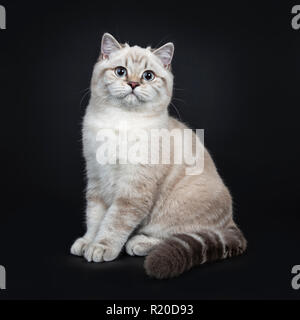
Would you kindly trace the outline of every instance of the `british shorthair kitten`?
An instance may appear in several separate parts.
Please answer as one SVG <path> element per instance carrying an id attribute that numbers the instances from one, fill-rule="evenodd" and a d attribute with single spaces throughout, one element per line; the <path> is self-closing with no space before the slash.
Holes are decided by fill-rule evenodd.
<path id="1" fill-rule="evenodd" d="M 177 276 L 196 265 L 241 254 L 246 248 L 246 239 L 233 221 L 231 196 L 219 175 L 209 154 L 205 148 L 202 156 L 204 165 L 201 174 L 186 174 L 187 164 L 174 162 L 157 164 L 137 163 L 121 163 L 121 158 L 115 163 L 101 163 L 102 154 L 97 153 L 101 142 L 101 134 L 107 129 L 117 133 L 121 130 L 143 130 L 147 132 L 156 129 L 168 129 L 162 132 L 168 132 L 174 129 L 184 130 L 189 128 L 168 114 L 168 107 L 172 99 L 173 79 L 170 66 L 174 51 L 174 45 L 170 42 L 157 49 L 121 44 L 110 34 L 106 33 L 102 37 L 101 55 L 94 68 L 91 84 L 91 97 L 83 122 L 83 147 L 86 164 L 87 183 L 86 196 L 87 205 L 86 212 L 87 231 L 84 236 L 76 240 L 71 249 L 72 255 L 83 256 L 88 262 L 104 262 L 116 259 L 124 247 L 129 255 L 146 256 L 145 263 L 146 274 L 156 278 L 168 278 Z"/>

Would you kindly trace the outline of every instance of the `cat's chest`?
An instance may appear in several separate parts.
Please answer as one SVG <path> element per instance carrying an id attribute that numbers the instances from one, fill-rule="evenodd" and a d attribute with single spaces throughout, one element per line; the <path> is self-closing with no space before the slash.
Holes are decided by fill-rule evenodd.
<path id="1" fill-rule="evenodd" d="M 134 175 L 135 166 L 130 163 L 130 149 L 135 142 L 139 139 L 139 146 L 144 146 L 140 139 L 141 131 L 147 134 L 148 131 L 147 124 L 133 117 L 128 118 L 119 116 L 108 117 L 107 115 L 99 116 L 93 116 L 89 115 L 84 119 L 83 132 L 83 142 L 84 154 L 87 164 L 88 170 L 92 176 L 99 178 L 103 195 L 109 202 L 125 179 L 126 177 Z"/>
<path id="2" fill-rule="evenodd" d="M 113 109 L 108 109 L 108 111 L 101 113 L 87 113 L 87 114 L 84 120 L 83 133 L 84 150 L 86 157 L 95 159 L 100 165 L 115 165 L 119 163 L 126 164 L 132 160 L 135 162 L 134 155 L 143 154 L 149 146 L 149 140 L 153 129 L 164 127 L 166 124 L 166 119 L 151 117 L 144 117 L 128 112 L 120 111 Z"/>
<path id="3" fill-rule="evenodd" d="M 118 192 L 118 188 L 122 179 L 126 174 L 126 166 L 121 166 L 119 162 L 119 157 L 116 151 L 118 148 L 118 142 L 116 138 L 117 134 L 117 130 L 112 127 L 105 127 L 97 122 L 97 125 L 86 125 L 84 129 L 83 138 L 84 156 L 85 154 L 86 163 L 89 173 L 89 175 L 97 179 L 99 184 L 99 190 L 103 198 L 109 206 Z"/>
<path id="4" fill-rule="evenodd" d="M 85 121 L 83 129 L 83 139 L 84 153 L 86 158 L 96 161 L 100 166 L 112 165 L 112 171 L 114 172 L 118 166 L 118 164 L 127 164 L 130 157 L 129 153 L 133 146 L 137 148 L 143 148 L 143 137 L 147 137 L 149 130 L 135 119 L 118 119 L 114 118 L 110 119 L 104 117 L 99 119 L 89 119 Z"/>

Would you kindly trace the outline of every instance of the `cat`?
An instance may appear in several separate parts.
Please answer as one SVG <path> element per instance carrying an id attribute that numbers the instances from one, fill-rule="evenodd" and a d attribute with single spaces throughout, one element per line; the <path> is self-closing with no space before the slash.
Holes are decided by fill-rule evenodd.
<path id="1" fill-rule="evenodd" d="M 238 255 L 245 251 L 247 243 L 242 233 L 233 221 L 231 195 L 219 175 L 208 151 L 204 149 L 204 167 L 201 174 L 186 175 L 186 164 L 110 164 L 99 164 L 96 155 L 99 144 L 97 137 L 100 129 L 108 128 L 118 132 L 125 122 L 128 128 L 144 129 L 148 132 L 152 129 L 189 129 L 186 125 L 169 115 L 168 108 L 172 98 L 173 84 L 173 76 L 171 66 L 174 50 L 174 43 L 168 43 L 157 49 L 121 44 L 110 34 L 105 33 L 102 38 L 100 56 L 94 68 L 91 83 L 91 96 L 83 121 L 83 151 L 86 162 L 87 185 L 86 194 L 87 205 L 86 212 L 87 231 L 84 236 L 76 240 L 71 248 L 72 255 L 83 256 L 88 262 L 102 262 L 115 260 L 125 246 L 126 253 L 132 256 L 146 256 L 144 265 L 147 275 L 159 279 L 175 277 L 195 266 L 203 263 Z"/>

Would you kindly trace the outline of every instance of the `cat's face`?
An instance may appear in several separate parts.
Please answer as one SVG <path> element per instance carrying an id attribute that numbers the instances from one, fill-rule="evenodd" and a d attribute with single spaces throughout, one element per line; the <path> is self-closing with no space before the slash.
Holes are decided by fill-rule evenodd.
<path id="1" fill-rule="evenodd" d="M 102 41 L 101 56 L 95 67 L 92 82 L 92 92 L 93 96 L 104 102 L 126 108 L 131 108 L 143 110 L 148 109 L 156 110 L 165 109 L 168 105 L 171 99 L 173 86 L 173 76 L 170 70 L 170 64 L 172 59 L 174 48 L 173 44 L 169 43 L 156 50 L 141 48 L 137 46 L 131 47 L 126 44 L 121 46 L 110 34 L 104 34 Z"/>

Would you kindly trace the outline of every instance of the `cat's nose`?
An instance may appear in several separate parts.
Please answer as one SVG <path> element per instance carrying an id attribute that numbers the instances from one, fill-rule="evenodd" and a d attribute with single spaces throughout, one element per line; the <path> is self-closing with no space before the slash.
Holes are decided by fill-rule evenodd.
<path id="1" fill-rule="evenodd" d="M 130 85 L 132 89 L 133 89 L 140 85 L 138 82 L 130 81 L 128 83 L 129 87 Z"/>

